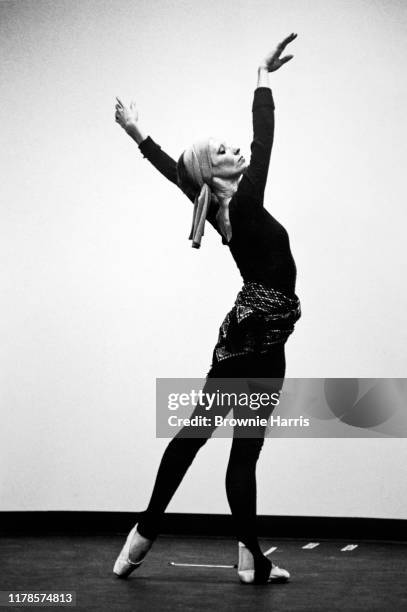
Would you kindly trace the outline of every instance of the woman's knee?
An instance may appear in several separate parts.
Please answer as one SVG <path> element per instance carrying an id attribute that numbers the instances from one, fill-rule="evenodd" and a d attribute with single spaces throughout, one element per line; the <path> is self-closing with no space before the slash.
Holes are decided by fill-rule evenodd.
<path id="1" fill-rule="evenodd" d="M 179 432 L 170 442 L 167 448 L 171 451 L 175 453 L 179 453 L 186 454 L 195 453 L 207 442 L 208 438 L 194 437 L 186 437 L 182 435 L 182 432 Z"/>
<path id="2" fill-rule="evenodd" d="M 263 446 L 264 442 L 264 438 L 247 438 L 239 437 L 233 439 L 232 447 L 231 452 L 231 457 L 240 460 L 244 462 L 251 463 L 256 462 L 259 456 Z"/>

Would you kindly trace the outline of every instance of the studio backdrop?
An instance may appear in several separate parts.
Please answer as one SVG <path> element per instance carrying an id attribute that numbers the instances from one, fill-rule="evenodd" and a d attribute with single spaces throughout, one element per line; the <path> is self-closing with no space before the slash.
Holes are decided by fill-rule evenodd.
<path id="1" fill-rule="evenodd" d="M 392 0 L 303 0 L 175 2 L 160 0 L 24 0 L 0 2 L 1 158 L 1 278 L 0 325 L 2 425 L 0 429 L 1 510 L 78 510 L 137 511 L 145 508 L 165 441 L 156 437 L 155 378 L 204 378 L 220 325 L 242 283 L 226 247 L 208 225 L 201 250 L 191 249 L 189 238 L 191 203 L 151 167 L 114 120 L 115 97 L 136 100 L 144 130 L 175 158 L 197 137 L 216 135 L 240 146 L 247 157 L 251 140 L 251 103 L 259 60 L 287 33 L 299 32 L 292 50 L 296 60 L 270 78 L 276 106 L 276 131 L 265 201 L 268 210 L 287 227 L 298 271 L 296 290 L 304 313 L 287 345 L 287 377 L 372 378 L 404 378 L 407 358 L 405 233 L 406 229 L 407 80 L 407 3 Z M 405 518 L 407 448 L 404 438 L 386 436 L 378 438 L 268 439 L 258 465 L 258 514 Z M 204 447 L 168 509 L 173 512 L 228 513 L 223 478 L 231 441 L 217 438 Z"/>

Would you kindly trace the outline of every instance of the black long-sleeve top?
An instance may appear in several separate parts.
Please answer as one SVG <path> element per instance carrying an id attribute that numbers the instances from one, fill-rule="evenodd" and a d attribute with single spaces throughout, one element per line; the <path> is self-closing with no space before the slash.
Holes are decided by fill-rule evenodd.
<path id="1" fill-rule="evenodd" d="M 253 136 L 250 163 L 244 172 L 236 192 L 229 203 L 229 214 L 232 230 L 232 237 L 228 244 L 221 233 L 216 221 L 217 204 L 211 203 L 208 213 L 207 219 L 222 237 L 222 242 L 228 246 L 244 281 L 258 281 L 290 295 L 295 294 L 296 266 L 290 249 L 289 236 L 285 229 L 264 207 L 263 201 L 274 134 L 274 104 L 271 89 L 266 87 L 260 87 L 255 90 L 252 108 L 253 118 Z M 147 137 L 139 146 L 141 153 L 169 180 L 177 185 L 176 162 L 161 149 L 151 138 Z"/>

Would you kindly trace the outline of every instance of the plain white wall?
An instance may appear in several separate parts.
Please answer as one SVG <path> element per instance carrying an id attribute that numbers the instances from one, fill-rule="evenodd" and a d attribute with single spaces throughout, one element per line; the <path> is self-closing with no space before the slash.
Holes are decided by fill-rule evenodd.
<path id="1" fill-rule="evenodd" d="M 234 141 L 248 154 L 251 135 L 250 108 L 259 59 L 291 30 L 300 33 L 292 48 L 295 60 L 270 78 L 276 103 L 276 133 L 266 198 L 268 208 L 288 229 L 298 269 L 297 290 L 304 314 L 287 346 L 287 377 L 404 377 L 406 360 L 405 211 L 407 4 L 393 0 L 266 0 L 188 2 L 40 0 L 0 3 L 1 86 L 1 317 L 1 510 L 142 510 L 147 502 L 165 440 L 155 440 L 155 377 L 205 376 L 221 319 L 230 308 L 241 283 L 231 257 L 212 228 L 208 228 L 201 251 L 192 250 L 187 239 L 192 212 L 188 200 L 154 171 L 114 121 L 115 95 L 137 98 L 143 127 L 175 158 L 197 136 L 215 134 Z M 267 440 L 259 466 L 259 512 L 265 514 L 406 517 L 406 445 L 404 440 L 319 440 Z M 230 440 L 212 440 L 201 452 L 169 509 L 181 512 L 228 512 L 223 483 Z"/>

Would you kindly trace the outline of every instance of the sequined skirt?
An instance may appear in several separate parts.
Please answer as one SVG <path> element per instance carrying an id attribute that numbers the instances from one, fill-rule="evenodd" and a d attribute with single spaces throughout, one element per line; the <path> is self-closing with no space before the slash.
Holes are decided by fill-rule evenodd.
<path id="1" fill-rule="evenodd" d="M 256 281 L 244 282 L 243 288 L 237 296 L 234 306 L 226 316 L 220 328 L 217 343 L 214 350 L 214 357 L 219 362 L 225 359 L 254 352 L 266 354 L 272 345 L 281 342 L 285 342 L 294 329 L 294 325 L 301 315 L 301 307 L 299 299 L 295 294 L 291 297 L 286 295 L 282 292 Z"/>

